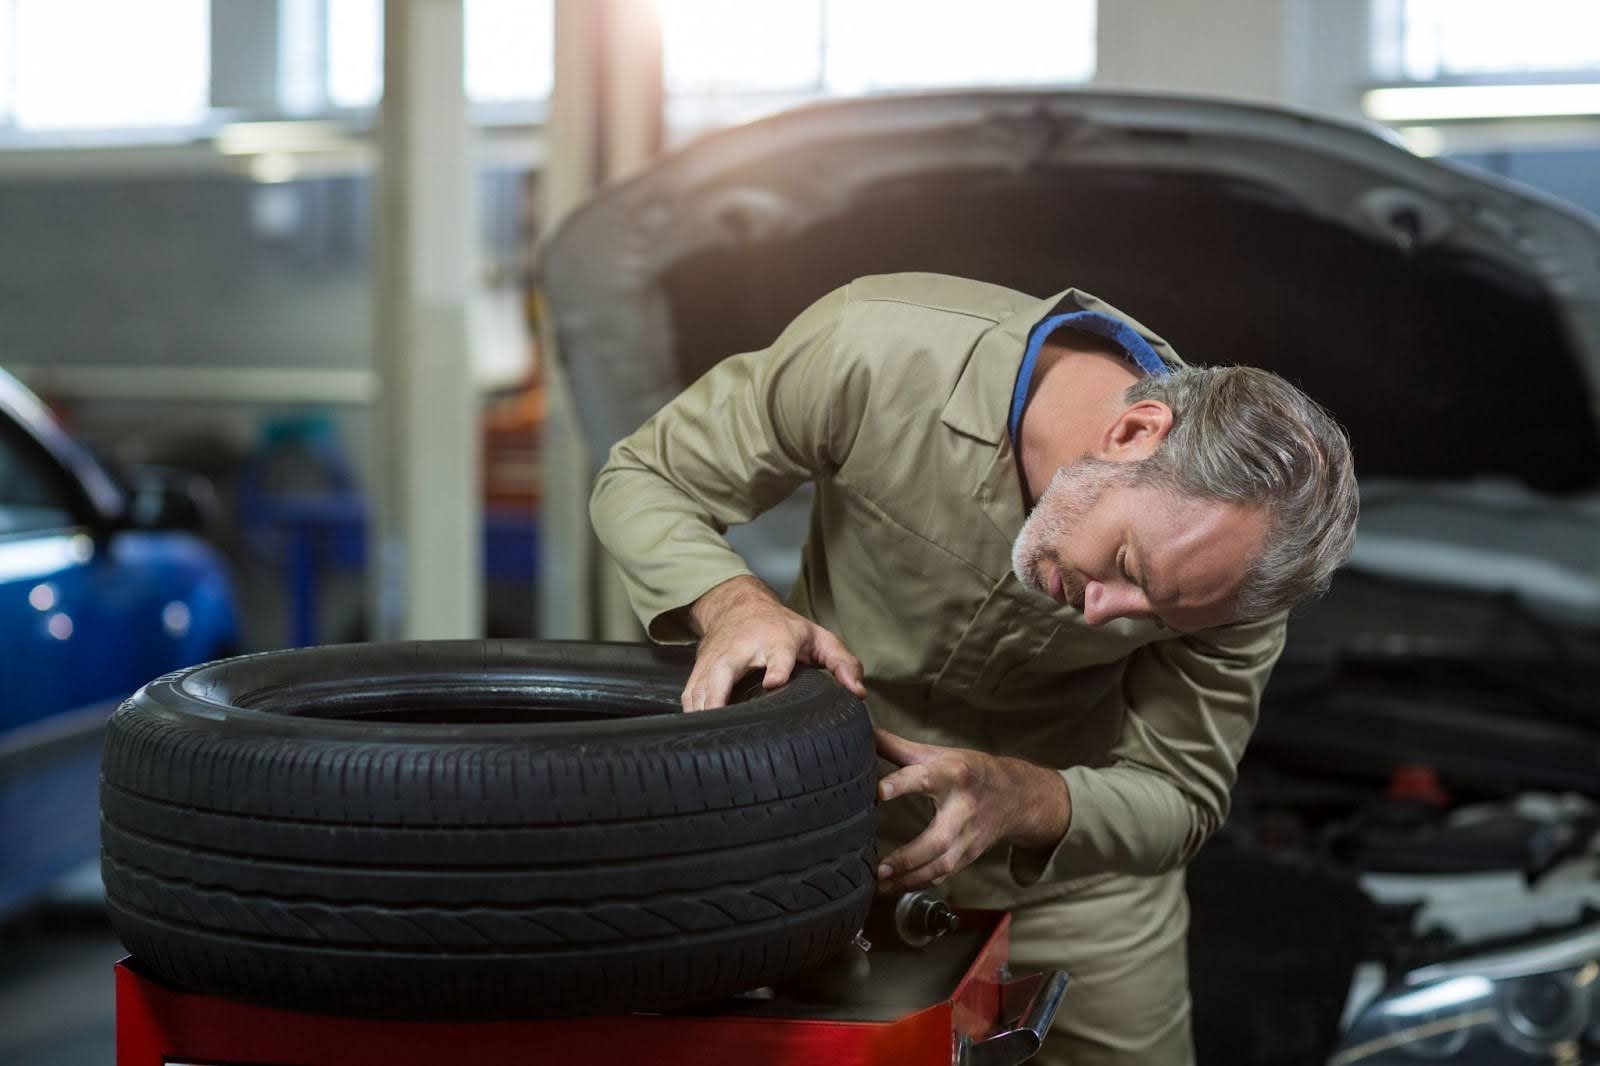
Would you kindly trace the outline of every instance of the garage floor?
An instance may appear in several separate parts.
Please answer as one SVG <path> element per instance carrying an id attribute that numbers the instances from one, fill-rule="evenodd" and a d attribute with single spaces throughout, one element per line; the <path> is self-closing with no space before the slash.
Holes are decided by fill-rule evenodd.
<path id="1" fill-rule="evenodd" d="M 9 1066 L 112 1066 L 114 1059 L 113 963 L 125 954 L 100 910 L 98 877 L 92 869 L 70 880 L 51 901 L 0 926 L 0 1061 Z"/>

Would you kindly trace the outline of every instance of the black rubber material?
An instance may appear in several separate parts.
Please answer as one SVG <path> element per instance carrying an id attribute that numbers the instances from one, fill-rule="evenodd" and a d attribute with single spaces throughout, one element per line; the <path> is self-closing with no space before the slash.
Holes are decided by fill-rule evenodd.
<path id="1" fill-rule="evenodd" d="M 529 1017 L 668 1008 L 780 982 L 840 949 L 862 925 L 874 891 L 874 744 L 865 708 L 823 672 L 802 668 L 788 686 L 717 711 L 684 716 L 677 703 L 692 657 L 646 646 L 536 642 L 427 642 L 334 647 L 236 658 L 170 674 L 146 685 L 108 722 L 101 781 L 102 865 L 111 920 L 123 942 L 147 968 L 178 985 L 268 1005 L 327 1013 L 429 1019 Z"/>

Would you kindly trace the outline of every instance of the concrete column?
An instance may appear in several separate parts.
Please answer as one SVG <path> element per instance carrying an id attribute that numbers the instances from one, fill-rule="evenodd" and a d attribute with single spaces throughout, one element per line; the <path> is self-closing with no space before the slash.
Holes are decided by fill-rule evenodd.
<path id="1" fill-rule="evenodd" d="M 372 563 L 375 632 L 381 640 L 477 636 L 482 630 L 482 513 L 478 404 L 469 362 L 467 305 L 471 288 L 476 226 L 473 134 L 467 119 L 463 75 L 463 0 L 385 0 L 384 89 L 380 111 L 376 233 L 377 447 Z"/>
<path id="2" fill-rule="evenodd" d="M 1353 120 L 1366 120 L 1361 108 L 1361 95 L 1373 85 L 1372 8 L 1371 0 L 1345 0 L 1339 3 L 1299 0 L 1295 18 L 1291 25 L 1295 50 L 1306 58 L 1296 84 L 1297 96 L 1290 101 L 1315 111 Z"/>
<path id="3" fill-rule="evenodd" d="M 590 461 L 577 419 L 560 352 L 555 349 L 553 330 L 542 331 L 544 348 L 542 368 L 546 405 L 540 456 L 544 463 L 538 632 L 543 638 L 586 639 L 594 637 L 594 584 L 592 576 L 597 554 L 587 514 Z M 546 236 L 593 190 L 600 178 L 601 66 L 602 3 L 592 0 L 555 0 L 554 69 L 548 120 L 544 128 L 545 156 L 540 178 L 540 226 Z"/>
<path id="4" fill-rule="evenodd" d="M 661 151 L 665 116 L 662 45 L 658 0 L 609 0 L 604 28 L 603 94 L 606 105 L 604 131 L 603 180 L 616 181 L 646 166 Z M 646 637 L 632 609 L 619 571 L 603 552 L 597 552 L 600 561 L 596 582 L 597 637 L 612 641 L 639 641 Z"/>
<path id="5" fill-rule="evenodd" d="M 546 150 L 541 175 L 541 214 L 545 233 L 553 232 L 568 212 L 590 195 L 601 182 L 619 178 L 647 163 L 661 149 L 664 121 L 659 0 L 555 0 L 554 82 L 544 136 Z"/>
<path id="6" fill-rule="evenodd" d="M 554 60 L 552 89 L 544 132 L 545 152 L 540 176 L 541 226 L 546 234 L 554 232 L 566 215 L 594 190 L 601 176 L 602 69 L 601 61 L 604 0 L 554 0 Z"/>
<path id="7" fill-rule="evenodd" d="M 1111 88 L 1188 91 L 1293 106 L 1348 117 L 1359 115 L 1359 94 L 1368 69 L 1369 7 L 1367 0 L 1206 0 L 1116 0 L 1098 5 L 1096 85 Z"/>
<path id="8" fill-rule="evenodd" d="M 610 182 L 624 177 L 647 165 L 660 152 L 664 139 L 664 97 L 662 41 L 658 0 L 609 0 L 604 25 L 603 89 L 606 104 L 603 179 Z"/>
<path id="9" fill-rule="evenodd" d="M 554 85 L 545 136 L 546 160 L 541 179 L 543 225 L 547 234 L 601 183 L 643 166 L 660 150 L 663 119 L 660 30 L 653 0 L 556 0 Z M 591 460 L 582 438 L 558 352 L 545 362 L 546 416 L 542 453 L 545 465 L 540 616 L 541 636 L 638 641 L 643 635 L 628 606 L 614 568 L 594 540 L 588 517 Z"/>

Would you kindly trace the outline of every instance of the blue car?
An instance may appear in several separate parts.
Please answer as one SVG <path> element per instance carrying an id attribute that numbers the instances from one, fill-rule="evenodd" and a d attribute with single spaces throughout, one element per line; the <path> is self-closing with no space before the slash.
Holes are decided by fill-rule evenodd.
<path id="1" fill-rule="evenodd" d="M 237 645 L 237 613 L 231 580 L 220 554 L 193 532 L 203 521 L 203 483 L 171 472 L 143 470 L 122 478 L 111 473 L 65 431 L 39 400 L 11 376 L 0 370 L 0 921 L 37 897 L 54 879 L 98 853 L 97 778 L 101 731 L 109 711 L 141 685 L 166 671 L 229 654 Z"/>

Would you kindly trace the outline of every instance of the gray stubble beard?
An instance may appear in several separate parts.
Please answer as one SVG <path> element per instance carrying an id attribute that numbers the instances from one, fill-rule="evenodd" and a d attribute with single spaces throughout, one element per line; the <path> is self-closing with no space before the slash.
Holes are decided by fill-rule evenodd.
<path id="1" fill-rule="evenodd" d="M 1130 483 L 1131 465 L 1083 457 L 1058 469 L 1024 523 L 1012 547 L 1011 560 L 1014 574 L 1024 586 L 1049 595 L 1039 572 L 1039 562 L 1049 558 L 1061 573 L 1064 595 L 1068 603 L 1081 611 L 1086 589 L 1077 574 L 1062 567 L 1060 557 L 1052 546 L 1067 538 L 1110 486 Z"/>

